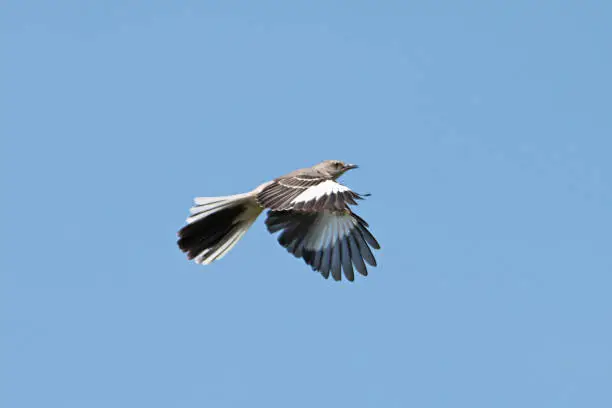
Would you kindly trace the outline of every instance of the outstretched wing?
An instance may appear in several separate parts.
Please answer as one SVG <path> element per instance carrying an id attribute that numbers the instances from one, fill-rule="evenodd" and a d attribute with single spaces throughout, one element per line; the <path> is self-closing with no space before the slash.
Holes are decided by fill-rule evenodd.
<path id="1" fill-rule="evenodd" d="M 352 191 L 347 187 L 332 180 L 316 176 L 302 175 L 277 179 L 268 185 L 258 194 L 257 199 L 262 206 L 276 211 L 292 210 L 304 212 L 316 212 L 326 210 L 335 210 L 340 211 L 348 209 L 348 204 L 357 205 L 356 199 L 362 199 L 362 196 Z"/>
<path id="2" fill-rule="evenodd" d="M 279 243 L 295 256 L 303 258 L 312 269 L 319 272 L 327 279 L 330 273 L 335 280 L 341 280 L 341 270 L 349 281 L 354 281 L 353 265 L 358 272 L 365 276 L 368 272 L 365 263 L 376 266 L 376 261 L 370 247 L 380 250 L 380 245 L 368 229 L 368 224 L 362 219 L 350 211 L 334 212 L 327 211 L 321 212 L 307 212 L 291 210 L 285 211 L 270 211 L 266 220 L 266 224 L 270 233 L 282 231 L 278 239 Z"/>

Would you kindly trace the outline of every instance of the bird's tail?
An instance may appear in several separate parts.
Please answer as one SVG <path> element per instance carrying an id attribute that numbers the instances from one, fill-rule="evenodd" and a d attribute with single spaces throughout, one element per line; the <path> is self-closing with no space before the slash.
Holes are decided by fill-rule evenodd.
<path id="1" fill-rule="evenodd" d="M 251 193 L 220 197 L 201 197 L 195 198 L 195 206 L 190 209 L 191 215 L 187 220 L 187 224 L 178 233 L 179 238 L 177 243 L 180 249 L 187 254 L 188 259 L 192 259 L 198 264 L 208 264 L 222 257 L 233 248 L 235 244 L 239 241 L 263 210 L 259 205 Z"/>

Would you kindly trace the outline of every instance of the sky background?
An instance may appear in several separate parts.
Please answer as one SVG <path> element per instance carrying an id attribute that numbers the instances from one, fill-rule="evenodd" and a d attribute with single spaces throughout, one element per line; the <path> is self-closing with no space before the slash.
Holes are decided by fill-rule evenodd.
<path id="1" fill-rule="evenodd" d="M 603 1 L 254 1 L 74 1 L 2 1 L 0 16 L 0 246 L 0 405 L 4 407 L 252 407 L 612 407 L 612 3 Z M 380 242 L 379 266 L 353 283 L 326 281 L 287 253 L 265 229 L 262 217 L 225 259 L 206 267 L 190 264 L 176 246 L 176 232 L 183 224 L 194 197 L 242 193 L 265 181 L 324 159 L 339 159 L 361 165 L 341 180 L 357 191 L 373 194 L 357 208 Z"/>

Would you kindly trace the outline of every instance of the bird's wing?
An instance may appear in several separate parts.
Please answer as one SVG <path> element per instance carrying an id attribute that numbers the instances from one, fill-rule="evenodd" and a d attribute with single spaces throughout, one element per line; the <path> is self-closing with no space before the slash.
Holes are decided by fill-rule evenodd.
<path id="1" fill-rule="evenodd" d="M 318 176 L 308 175 L 295 175 L 274 180 L 259 192 L 257 198 L 258 202 L 264 207 L 275 211 L 292 210 L 306 212 L 316 212 L 326 210 L 337 210 L 341 211 L 347 209 L 349 204 L 356 205 L 356 199 L 362 199 L 362 196 L 354 192 L 347 187 L 332 180 Z"/>
<path id="2" fill-rule="evenodd" d="M 365 276 L 368 272 L 364 262 L 376 267 L 376 261 L 370 247 L 380 250 L 380 245 L 368 229 L 368 224 L 355 214 L 349 211 L 338 212 L 334 211 L 308 212 L 289 210 L 287 211 L 270 211 L 266 220 L 266 224 L 270 233 L 282 231 L 278 239 L 279 243 L 295 256 L 303 258 L 312 269 L 319 272 L 327 279 L 330 273 L 335 280 L 341 280 L 341 269 L 348 281 L 354 281 L 353 265 L 358 272 Z"/>

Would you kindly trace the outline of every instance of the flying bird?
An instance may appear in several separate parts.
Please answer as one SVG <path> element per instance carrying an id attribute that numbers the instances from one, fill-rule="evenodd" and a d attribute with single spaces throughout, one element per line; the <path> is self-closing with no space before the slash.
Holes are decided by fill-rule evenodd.
<path id="1" fill-rule="evenodd" d="M 270 234 L 281 231 L 277 241 L 296 257 L 301 258 L 314 270 L 327 279 L 331 275 L 335 281 L 341 280 L 342 272 L 349 281 L 354 281 L 354 269 L 366 277 L 368 273 L 366 263 L 376 267 L 376 261 L 371 249 L 381 249 L 379 244 L 368 228 L 368 224 L 351 210 L 350 205 L 356 205 L 365 195 L 358 194 L 335 180 L 346 172 L 359 166 L 335 160 L 327 160 L 309 168 L 300 169 L 260 185 L 249 193 L 218 197 L 199 197 L 194 199 L 195 204 L 191 209 L 187 223 L 178 233 L 178 247 L 192 260 L 199 264 L 208 264 L 221 258 L 231 250 L 265 209 L 269 210 L 265 223 Z"/>

